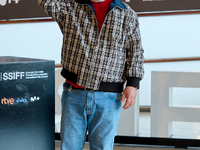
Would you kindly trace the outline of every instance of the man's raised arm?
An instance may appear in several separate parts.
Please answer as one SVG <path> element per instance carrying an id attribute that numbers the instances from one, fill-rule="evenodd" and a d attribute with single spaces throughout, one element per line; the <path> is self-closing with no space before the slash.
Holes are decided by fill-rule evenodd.
<path id="1" fill-rule="evenodd" d="M 56 21 L 59 22 L 60 20 L 61 15 L 64 15 L 61 13 L 61 9 L 66 8 L 66 4 L 63 2 L 61 1 L 63 0 L 37 0 L 39 5 L 41 6 L 44 11 Z"/>

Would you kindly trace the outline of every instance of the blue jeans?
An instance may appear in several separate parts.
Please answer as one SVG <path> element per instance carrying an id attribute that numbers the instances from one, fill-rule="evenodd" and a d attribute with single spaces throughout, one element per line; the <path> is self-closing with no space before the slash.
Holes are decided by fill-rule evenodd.
<path id="1" fill-rule="evenodd" d="M 61 150 L 81 150 L 84 148 L 87 131 L 89 136 L 89 140 L 90 150 L 113 150 L 114 139 L 117 129 L 120 111 L 121 111 L 121 104 L 120 100 L 122 95 L 122 93 L 107 92 L 82 90 L 69 88 L 69 85 L 66 81 L 63 85 L 62 106 L 61 132 Z"/>

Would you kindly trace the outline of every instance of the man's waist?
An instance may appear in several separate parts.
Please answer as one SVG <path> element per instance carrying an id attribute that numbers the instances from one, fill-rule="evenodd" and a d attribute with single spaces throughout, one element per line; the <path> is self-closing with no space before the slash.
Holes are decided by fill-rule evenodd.
<path id="1" fill-rule="evenodd" d="M 116 92 L 118 93 L 123 92 L 123 88 L 124 84 L 123 82 L 100 82 L 99 88 L 98 89 L 88 88 L 81 88 L 83 89 L 77 88 L 72 86 L 72 88 L 82 90 L 90 90 L 97 91 L 112 92 Z M 61 72 L 61 75 L 67 80 L 71 82 L 76 84 L 78 79 L 78 75 L 73 73 L 69 71 L 64 68 L 63 68 Z"/>

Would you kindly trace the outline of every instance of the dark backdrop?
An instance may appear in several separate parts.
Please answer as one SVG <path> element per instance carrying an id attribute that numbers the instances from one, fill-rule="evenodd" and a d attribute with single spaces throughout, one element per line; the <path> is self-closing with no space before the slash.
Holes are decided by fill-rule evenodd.
<path id="1" fill-rule="evenodd" d="M 200 0 L 130 0 L 130 2 L 127 2 L 127 0 L 121 0 L 127 3 L 138 13 L 146 13 L 167 12 L 193 11 L 196 10 L 200 11 Z M 37 0 L 19 0 L 17 4 L 17 0 L 0 0 L 0 20 L 18 19 L 31 18 L 35 18 L 48 17 L 48 16 L 40 7 L 37 3 Z M 4 2 L 4 7 L 3 5 Z"/>

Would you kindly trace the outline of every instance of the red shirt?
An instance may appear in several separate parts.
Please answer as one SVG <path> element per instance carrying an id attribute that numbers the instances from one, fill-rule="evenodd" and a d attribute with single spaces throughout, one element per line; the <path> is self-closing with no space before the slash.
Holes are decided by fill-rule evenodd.
<path id="1" fill-rule="evenodd" d="M 111 3 L 113 1 L 111 0 L 104 0 L 106 1 L 95 3 L 96 2 L 92 2 L 93 5 L 95 10 L 96 20 L 97 18 L 99 32 L 100 32 L 102 25 L 107 14 Z M 76 88 L 85 88 L 83 87 L 82 87 L 74 83 L 69 81 L 70 80 L 66 80 L 69 84 Z"/>
<path id="2" fill-rule="evenodd" d="M 113 0 L 104 0 L 106 1 L 95 3 L 96 2 L 92 2 L 93 6 L 94 6 L 96 18 L 98 23 L 99 32 L 100 32 L 102 25 L 108 12 L 110 5 L 112 1 Z"/>

